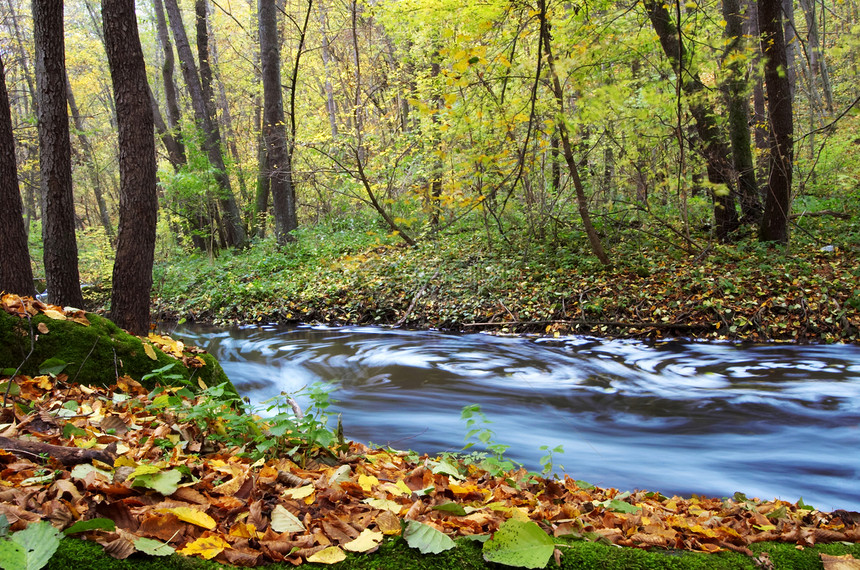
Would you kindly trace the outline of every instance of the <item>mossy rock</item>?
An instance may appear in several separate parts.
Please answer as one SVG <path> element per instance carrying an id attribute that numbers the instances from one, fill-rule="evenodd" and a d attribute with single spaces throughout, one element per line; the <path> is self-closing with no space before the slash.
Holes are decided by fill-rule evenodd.
<path id="1" fill-rule="evenodd" d="M 199 368 L 188 368 L 179 360 L 148 343 L 157 359 L 148 356 L 142 339 L 128 333 L 106 318 L 90 313 L 86 315 L 89 326 L 70 320 L 57 320 L 40 313 L 28 321 L 0 310 L 0 369 L 16 369 L 20 366 L 20 374 L 32 376 L 38 375 L 41 364 L 52 357 L 67 363 L 64 372 L 71 380 L 82 384 L 108 386 L 115 384 L 117 376 L 128 375 L 152 390 L 159 378 L 142 379 L 154 370 L 174 364 L 165 374 L 178 374 L 195 389 L 200 379 L 209 387 L 226 382 L 236 392 L 217 360 L 208 353 L 199 354 L 207 364 Z M 34 338 L 32 354 L 28 356 L 31 346 L 31 332 Z M 42 329 L 48 333 L 39 332 L 40 324 Z M 171 383 L 162 379 L 162 383 Z"/>

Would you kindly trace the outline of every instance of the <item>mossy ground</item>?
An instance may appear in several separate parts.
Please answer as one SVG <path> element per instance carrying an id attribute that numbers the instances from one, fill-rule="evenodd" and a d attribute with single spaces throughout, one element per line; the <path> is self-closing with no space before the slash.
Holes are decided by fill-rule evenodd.
<path id="1" fill-rule="evenodd" d="M 754 569 L 759 567 L 752 558 L 739 553 L 727 552 L 712 554 L 624 548 L 589 542 L 571 542 L 562 549 L 562 570 L 648 570 L 654 569 L 689 570 L 703 570 Z M 460 540 L 456 549 L 435 555 L 425 555 L 407 546 L 402 539 L 394 539 L 384 543 L 377 552 L 369 554 L 349 554 L 347 560 L 329 567 L 335 570 L 476 570 L 504 568 L 500 565 L 485 562 L 481 556 L 480 543 Z M 230 567 L 220 563 L 175 555 L 168 557 L 150 557 L 137 554 L 125 560 L 116 560 L 107 555 L 98 544 L 75 539 L 64 539 L 47 566 L 47 570 L 149 570 L 205 570 Z M 820 570 L 823 566 L 818 554 L 842 555 L 849 554 L 860 559 L 860 545 L 830 544 L 800 549 L 793 544 L 777 543 L 760 543 L 751 548 L 757 556 L 766 551 L 776 570 Z M 287 564 L 273 564 L 264 568 L 297 568 Z M 325 568 L 318 564 L 303 564 L 299 568 Z M 546 569 L 559 568 L 551 560 Z"/>
<path id="2" fill-rule="evenodd" d="M 210 354 L 201 354 L 207 365 L 199 368 L 188 368 L 175 358 L 154 346 L 155 361 L 146 354 L 143 341 L 123 330 L 109 320 L 94 314 L 88 314 L 89 326 L 69 320 L 57 320 L 40 313 L 28 320 L 0 310 L 0 369 L 20 369 L 20 374 L 34 376 L 39 374 L 40 364 L 53 357 L 68 364 L 63 371 L 71 380 L 86 384 L 108 386 L 115 383 L 118 376 L 128 375 L 138 381 L 153 370 L 174 364 L 168 373 L 178 374 L 195 386 L 198 378 L 208 385 L 217 385 L 229 381 L 218 362 Z M 154 387 L 156 377 L 143 382 L 148 389 Z M 40 324 L 48 333 L 39 332 Z M 30 355 L 31 337 L 33 351 Z"/>

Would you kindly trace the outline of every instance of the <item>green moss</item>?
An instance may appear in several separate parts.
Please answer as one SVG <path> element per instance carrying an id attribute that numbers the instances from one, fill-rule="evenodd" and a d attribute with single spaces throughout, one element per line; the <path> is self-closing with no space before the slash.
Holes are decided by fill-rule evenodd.
<path id="1" fill-rule="evenodd" d="M 28 321 L 0 310 L 0 368 L 17 368 L 23 363 L 21 374 L 33 376 L 38 374 L 40 365 L 49 358 L 56 358 L 68 363 L 64 371 L 71 380 L 84 384 L 108 386 L 115 383 L 117 375 L 126 374 L 139 381 L 152 370 L 177 363 L 168 373 L 181 375 L 195 386 L 198 378 L 203 380 L 207 385 L 215 385 L 229 381 L 217 361 L 209 354 L 202 355 L 207 365 L 197 369 L 189 369 L 173 357 L 155 348 L 156 360 L 152 360 L 144 350 L 143 342 L 138 338 L 126 332 L 109 320 L 94 314 L 86 314 L 91 326 L 86 326 L 70 320 L 56 320 L 40 314 Z M 31 345 L 31 329 L 35 334 L 34 353 L 27 358 Z M 44 334 L 38 332 L 38 327 L 42 322 L 49 332 Z M 154 387 L 155 378 L 142 383 L 148 388 Z"/>
<path id="2" fill-rule="evenodd" d="M 753 559 L 739 553 L 727 552 L 712 554 L 659 550 L 649 551 L 588 542 L 572 542 L 561 548 L 563 570 L 648 570 L 657 569 L 680 570 L 728 570 L 757 568 Z M 395 538 L 384 543 L 377 552 L 370 554 L 350 554 L 343 562 L 327 567 L 336 570 L 471 570 L 499 569 L 504 567 L 484 562 L 481 552 L 481 543 L 459 539 L 457 548 L 437 555 L 425 555 L 408 547 L 403 539 Z M 57 552 L 46 567 L 50 570 L 104 570 L 133 569 L 204 570 L 232 567 L 210 561 L 176 555 L 157 558 L 136 554 L 125 560 L 116 560 L 105 554 L 101 546 L 94 543 L 69 538 L 63 540 Z M 821 570 L 823 566 L 818 557 L 821 552 L 833 555 L 851 554 L 860 559 L 860 545 L 842 543 L 817 546 L 798 550 L 794 544 L 762 543 L 750 547 L 756 555 L 767 552 L 776 570 L 814 569 Z M 282 563 L 265 566 L 271 569 L 293 569 L 292 565 Z M 302 564 L 299 569 L 325 568 L 317 564 Z M 546 569 L 559 568 L 551 559 Z"/>

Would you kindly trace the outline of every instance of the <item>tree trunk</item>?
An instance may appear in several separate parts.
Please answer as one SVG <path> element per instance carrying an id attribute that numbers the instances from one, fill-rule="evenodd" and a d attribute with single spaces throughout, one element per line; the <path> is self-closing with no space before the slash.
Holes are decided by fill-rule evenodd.
<path id="1" fill-rule="evenodd" d="M 202 130 L 204 141 L 203 145 L 214 171 L 214 177 L 219 188 L 219 202 L 223 211 L 222 220 L 228 246 L 239 247 L 244 246 L 246 237 L 239 210 L 232 192 L 221 149 L 220 135 L 213 119 L 208 112 L 206 100 L 189 42 L 186 35 L 177 0 L 166 0 L 165 5 L 180 61 L 180 65 L 187 85 L 198 127 Z"/>
<path id="2" fill-rule="evenodd" d="M 332 73 L 331 68 L 331 59 L 330 42 L 328 32 L 327 15 L 321 2 L 318 3 L 321 40 L 321 54 L 323 65 L 325 78 L 324 83 L 324 89 L 326 96 L 326 106 L 331 132 L 332 139 L 338 138 L 337 114 L 337 110 L 331 78 Z"/>
<path id="3" fill-rule="evenodd" d="M 76 134 L 80 147 L 83 151 L 85 166 L 99 213 L 99 220 L 111 245 L 114 245 L 114 233 L 106 203 L 97 165 L 97 158 L 90 142 L 84 131 L 85 127 L 74 97 L 68 75 L 65 77 L 69 108 L 75 127 Z"/>
<path id="4" fill-rule="evenodd" d="M 770 148 L 768 182 L 766 187 L 764 212 L 760 229 L 760 240 L 765 241 L 775 241 L 787 244 L 789 240 L 788 221 L 789 220 L 793 162 L 793 124 L 791 92 L 786 73 L 786 49 L 781 22 L 780 0 L 758 0 L 758 11 L 761 48 L 765 61 L 764 73 L 766 85 Z"/>
<path id="5" fill-rule="evenodd" d="M 117 111 L 120 181 L 120 217 L 117 247 L 112 279 L 111 318 L 115 323 L 137 335 L 145 335 L 149 332 L 150 318 L 150 300 L 157 220 L 156 168 L 153 118 L 144 60 L 139 38 L 133 0 L 102 0 L 102 14 L 106 49 L 110 68 Z"/>
<path id="6" fill-rule="evenodd" d="M 544 46 L 550 74 L 550 86 L 555 98 L 559 117 L 558 123 L 558 132 L 562 145 L 563 153 L 576 193 L 578 210 L 583 223 L 583 227 L 589 240 L 593 252 L 603 265 L 610 265 L 610 261 L 604 249 L 590 218 L 587 201 L 574 157 L 566 124 L 563 119 L 564 109 L 564 95 L 559 78 L 556 72 L 546 11 L 546 0 L 538 0 L 540 28 L 539 40 Z"/>
<path id="7" fill-rule="evenodd" d="M 661 1 L 651 0 L 643 0 L 646 11 L 666 55 L 677 72 L 677 78 L 683 91 L 689 98 L 689 107 L 695 121 L 697 133 L 702 144 L 702 149 L 706 162 L 709 181 L 713 184 L 731 185 L 733 177 L 728 145 L 721 136 L 715 116 L 706 99 L 699 96 L 706 89 L 696 70 L 691 68 L 687 51 L 679 39 L 677 29 L 670 16 L 665 4 Z M 725 192 L 712 192 L 718 240 L 725 241 L 738 224 L 738 218 L 734 200 L 731 191 Z"/>
<path id="8" fill-rule="evenodd" d="M 728 72 L 728 76 L 723 87 L 726 93 L 728 106 L 728 123 L 734 169 L 737 175 L 742 217 L 746 223 L 759 223 L 761 215 L 761 206 L 755 174 L 755 167 L 752 153 L 749 123 L 749 93 L 745 83 L 746 66 L 742 57 L 745 50 L 742 18 L 740 0 L 723 0 L 723 16 L 726 23 L 725 30 L 727 44 L 724 56 Z"/>
<path id="9" fill-rule="evenodd" d="M 164 62 L 161 69 L 167 112 L 167 126 L 179 144 L 178 150 L 184 163 L 185 159 L 181 139 L 180 127 L 181 115 L 173 72 L 175 67 L 173 49 L 170 39 L 162 0 L 153 0 L 155 10 L 157 31 L 164 57 Z"/>
<path id="10" fill-rule="evenodd" d="M 833 98 L 828 69 L 819 37 L 819 29 L 815 0 L 800 0 L 800 5 L 804 13 L 807 25 L 807 52 L 809 71 L 810 89 L 817 89 L 816 76 L 820 79 L 827 113 L 833 114 Z"/>
<path id="11" fill-rule="evenodd" d="M 71 168 L 71 157 L 65 76 L 65 56 L 62 0 L 32 0 L 35 49 L 35 66 L 38 100 L 38 121 L 42 199 L 42 228 L 45 270 L 49 301 L 54 304 L 83 307 L 78 266 L 78 252 L 75 234 L 75 216 Z"/>
<path id="12" fill-rule="evenodd" d="M 293 239 L 290 234 L 297 226 L 295 215 L 295 199 L 290 177 L 291 163 L 286 132 L 280 76 L 280 62 L 275 0 L 259 0 L 259 34 L 264 101 L 263 108 L 263 130 L 266 143 L 266 167 L 273 203 L 275 235 L 279 244 L 284 244 Z"/>
<path id="13" fill-rule="evenodd" d="M 18 183 L 16 163 L 14 149 L 15 148 L 10 106 L 5 81 L 5 71 L 0 53 L 0 201 L 4 206 L 0 210 L 0 248 L 3 252 L 3 261 L 0 265 L 0 291 L 26 296 L 32 296 L 36 293 L 34 283 L 23 216 L 23 210 Z"/>

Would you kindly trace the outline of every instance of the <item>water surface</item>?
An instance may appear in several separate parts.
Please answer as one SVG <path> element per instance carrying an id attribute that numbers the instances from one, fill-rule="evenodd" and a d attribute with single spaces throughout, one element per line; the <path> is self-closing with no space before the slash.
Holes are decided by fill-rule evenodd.
<path id="1" fill-rule="evenodd" d="M 728 496 L 739 490 L 751 497 L 796 501 L 800 498 L 822 510 L 860 510 L 860 347 L 839 345 L 748 345 L 673 341 L 654 344 L 625 340 L 602 340 L 578 337 L 551 340 L 360 327 L 330 328 L 243 327 L 226 329 L 183 326 L 171 333 L 214 353 L 239 391 L 254 403 L 321 381 L 332 384 L 335 412 L 341 412 L 347 438 L 421 452 L 458 451 L 463 447 L 466 428 L 459 415 L 464 404 L 479 404 L 489 419 L 497 442 L 511 445 L 507 456 L 539 471 L 540 445 L 563 445 L 565 453 L 555 459 L 570 476 L 604 487 L 657 490 L 665 494 Z"/>

